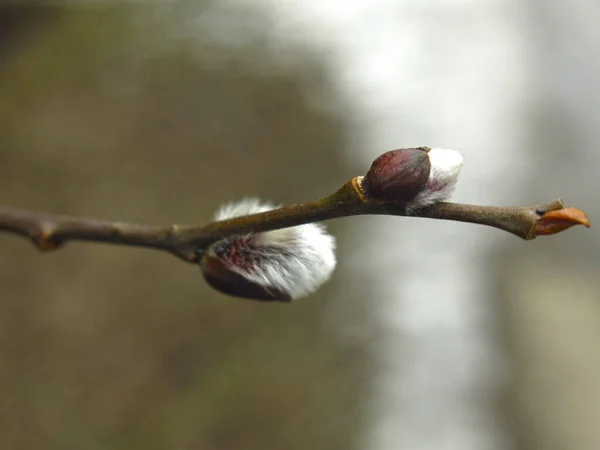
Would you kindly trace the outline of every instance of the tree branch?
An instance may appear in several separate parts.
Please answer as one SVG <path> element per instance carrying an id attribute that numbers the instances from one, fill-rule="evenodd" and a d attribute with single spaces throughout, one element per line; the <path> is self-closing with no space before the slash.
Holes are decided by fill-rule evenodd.
<path id="1" fill-rule="evenodd" d="M 212 243 L 229 236 L 277 229 L 348 216 L 375 214 L 417 217 L 465 222 L 495 227 L 527 240 L 533 239 L 538 235 L 554 234 L 577 224 L 582 224 L 589 228 L 589 221 L 583 211 L 575 208 L 566 208 L 559 199 L 546 204 L 526 207 L 504 207 L 480 206 L 441 202 L 412 214 L 402 205 L 377 201 L 366 197 L 360 187 L 362 177 L 356 177 L 340 188 L 337 192 L 317 201 L 292 205 L 261 213 L 215 222 L 202 226 L 151 226 L 71 217 L 40 212 L 26 211 L 0 205 L 0 230 L 29 238 L 42 252 L 56 249 L 69 241 L 92 241 L 164 250 L 188 262 L 198 262 L 203 250 Z"/>

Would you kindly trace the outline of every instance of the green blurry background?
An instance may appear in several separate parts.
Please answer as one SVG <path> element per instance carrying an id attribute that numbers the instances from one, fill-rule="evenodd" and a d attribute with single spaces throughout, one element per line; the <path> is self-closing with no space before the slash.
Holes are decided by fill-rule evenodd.
<path id="1" fill-rule="evenodd" d="M 303 48 L 288 48 L 289 59 L 284 65 L 275 60 L 262 32 L 266 19 L 251 8 L 231 18 L 233 28 L 241 17 L 251 25 L 250 36 L 244 45 L 220 44 L 208 35 L 191 40 L 168 32 L 186 12 L 185 7 L 163 10 L 120 5 L 98 8 L 19 6 L 0 6 L 0 188 L 2 203 L 69 214 L 146 223 L 204 223 L 222 203 L 248 195 L 286 203 L 319 197 L 355 174 L 339 156 L 344 143 L 344 119 L 320 59 Z M 219 295 L 204 284 L 199 269 L 158 252 L 93 245 L 70 245 L 55 254 L 41 256 L 26 242 L 2 235 L 0 243 L 0 449 L 112 449 L 351 448 L 358 422 L 362 366 L 359 349 L 340 342 L 321 319 L 336 283 L 329 284 L 316 295 L 292 307 L 242 301 Z M 330 97 L 329 108 L 319 107 L 313 99 Z M 342 237 L 343 222 L 331 226 Z"/>

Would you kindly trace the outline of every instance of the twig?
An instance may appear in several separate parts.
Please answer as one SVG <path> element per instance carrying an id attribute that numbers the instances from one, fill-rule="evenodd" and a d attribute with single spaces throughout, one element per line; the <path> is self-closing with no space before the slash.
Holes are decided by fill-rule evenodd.
<path id="1" fill-rule="evenodd" d="M 215 222 L 202 226 L 151 226 L 71 217 L 40 212 L 26 211 L 0 205 L 0 230 L 21 235 L 30 239 L 41 251 L 55 250 L 68 241 L 92 241 L 165 250 L 186 261 L 194 263 L 198 261 L 203 250 L 212 243 L 229 236 L 271 230 L 348 216 L 375 214 L 418 217 L 466 222 L 494 227 L 511 233 L 526 240 L 534 239 L 538 235 L 556 233 L 579 223 L 589 227 L 589 222 L 583 211 L 573 208 L 566 208 L 559 199 L 546 204 L 526 207 L 504 207 L 480 206 L 441 202 L 412 214 L 401 205 L 376 201 L 365 197 L 359 186 L 361 177 L 356 177 L 334 193 L 320 200 L 293 205 L 261 213 Z"/>

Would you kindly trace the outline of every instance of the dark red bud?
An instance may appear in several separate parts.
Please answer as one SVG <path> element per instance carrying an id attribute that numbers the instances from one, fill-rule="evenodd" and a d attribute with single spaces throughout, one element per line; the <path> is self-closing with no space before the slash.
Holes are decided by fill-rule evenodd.
<path id="1" fill-rule="evenodd" d="M 204 277 L 209 285 L 215 289 L 225 294 L 237 297 L 266 301 L 271 301 L 290 302 L 291 298 L 289 295 L 276 289 L 257 284 L 232 271 L 228 268 L 217 258 L 207 256 L 201 262 L 201 267 Z"/>
<path id="2" fill-rule="evenodd" d="M 388 151 L 375 159 L 370 169 L 362 181 L 362 187 L 368 197 L 383 201 L 404 203 L 413 199 L 420 191 L 424 189 L 429 177 L 431 166 L 428 154 L 429 148 L 424 147 Z"/>

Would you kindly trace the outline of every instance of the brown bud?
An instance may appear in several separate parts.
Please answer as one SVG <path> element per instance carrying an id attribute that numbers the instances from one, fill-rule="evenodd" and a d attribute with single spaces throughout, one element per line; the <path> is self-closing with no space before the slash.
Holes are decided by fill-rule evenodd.
<path id="1" fill-rule="evenodd" d="M 431 165 L 428 155 L 429 148 L 425 147 L 393 150 L 385 153 L 375 159 L 370 169 L 362 181 L 362 187 L 368 197 L 383 201 L 404 203 L 413 199 L 418 193 L 424 189 L 429 177 Z"/>
<path id="2" fill-rule="evenodd" d="M 217 258 L 208 256 L 203 258 L 200 265 L 205 279 L 210 286 L 223 293 L 232 296 L 265 301 L 272 301 L 289 302 L 292 300 L 289 295 L 276 289 L 257 284 L 245 278 L 241 275 L 231 270 Z"/>

